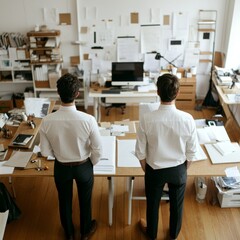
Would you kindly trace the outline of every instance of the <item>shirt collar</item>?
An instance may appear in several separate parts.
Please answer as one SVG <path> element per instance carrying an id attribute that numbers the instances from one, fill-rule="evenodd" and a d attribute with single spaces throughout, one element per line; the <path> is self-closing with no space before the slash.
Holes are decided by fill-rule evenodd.
<path id="1" fill-rule="evenodd" d="M 76 111 L 77 109 L 75 105 L 69 106 L 63 106 L 61 105 L 59 109 L 61 111 Z"/>
<path id="2" fill-rule="evenodd" d="M 160 104 L 159 109 L 162 110 L 175 110 L 176 109 L 176 105 L 175 104 L 167 105 Z"/>

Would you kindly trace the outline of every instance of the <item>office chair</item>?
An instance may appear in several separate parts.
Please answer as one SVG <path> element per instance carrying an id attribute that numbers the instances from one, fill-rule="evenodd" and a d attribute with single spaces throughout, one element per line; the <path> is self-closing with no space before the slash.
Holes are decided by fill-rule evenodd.
<path id="1" fill-rule="evenodd" d="M 119 108 L 121 109 L 121 113 L 124 114 L 125 112 L 126 104 L 124 103 L 106 103 L 106 98 L 101 98 L 101 102 L 102 104 L 105 108 L 106 112 L 106 116 L 109 116 L 110 114 L 110 110 L 113 108 Z"/>

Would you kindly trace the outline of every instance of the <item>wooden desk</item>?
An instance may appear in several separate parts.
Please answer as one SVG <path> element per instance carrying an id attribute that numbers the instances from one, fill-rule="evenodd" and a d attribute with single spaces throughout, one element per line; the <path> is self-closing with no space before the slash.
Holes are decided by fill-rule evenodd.
<path id="1" fill-rule="evenodd" d="M 233 101 L 228 98 L 226 93 L 223 91 L 227 88 L 226 86 L 222 86 L 218 85 L 217 79 L 216 79 L 217 77 L 215 72 L 213 72 L 212 76 L 212 80 L 215 88 L 216 88 L 219 98 L 220 103 L 223 109 L 226 116 L 226 121 L 225 126 L 226 130 L 232 123 L 236 125 L 237 126 L 236 129 L 239 129 L 239 133 L 240 133 L 240 129 L 238 124 L 229 107 L 229 105 L 231 105 L 240 104 L 240 102 Z"/>
<path id="2" fill-rule="evenodd" d="M 112 217 L 114 198 L 114 177 L 127 177 L 129 181 L 128 182 L 128 191 L 131 186 L 131 179 L 134 177 L 143 177 L 144 173 L 141 168 L 131 167 L 133 168 L 125 167 L 117 167 L 117 153 L 116 156 L 116 174 L 103 174 L 95 175 L 95 177 L 107 177 L 109 181 L 108 184 L 108 202 L 109 224 L 111 227 L 112 223 Z M 217 164 L 213 165 L 206 151 L 205 152 L 209 158 L 206 160 L 194 162 L 188 170 L 188 176 L 221 176 L 225 175 L 224 170 L 228 167 L 238 166 L 240 169 L 240 163 L 228 164 Z M 14 170 L 13 174 L 6 176 L 17 177 L 37 177 L 35 176 L 44 177 L 53 177 L 54 161 L 49 161 L 44 158 L 37 158 L 33 154 L 33 159 L 40 159 L 42 162 L 42 166 L 48 166 L 48 170 L 37 171 L 36 168 L 37 167 L 36 163 L 29 163 L 28 166 L 29 169 L 22 170 L 16 169 Z M 123 137 L 118 137 L 118 139 L 134 139 L 136 134 L 130 133 Z M 14 149 L 12 148 L 9 150 L 11 151 Z"/>

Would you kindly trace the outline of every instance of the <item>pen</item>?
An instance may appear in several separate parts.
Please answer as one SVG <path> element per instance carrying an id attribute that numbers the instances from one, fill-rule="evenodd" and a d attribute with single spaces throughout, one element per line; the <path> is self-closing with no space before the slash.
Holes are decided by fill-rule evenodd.
<path id="1" fill-rule="evenodd" d="M 100 158 L 100 160 L 108 160 L 108 158 Z"/>

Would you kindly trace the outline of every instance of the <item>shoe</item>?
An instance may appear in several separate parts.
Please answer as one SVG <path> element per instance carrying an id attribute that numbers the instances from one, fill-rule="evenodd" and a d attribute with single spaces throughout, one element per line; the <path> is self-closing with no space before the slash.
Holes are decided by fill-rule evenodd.
<path id="1" fill-rule="evenodd" d="M 97 221 L 96 220 L 92 220 L 91 225 L 91 227 L 90 232 L 81 236 L 81 240 L 87 240 L 91 238 L 95 232 L 97 228 Z"/>
<path id="2" fill-rule="evenodd" d="M 142 233 L 145 233 L 143 234 L 147 235 L 147 225 L 145 219 L 141 218 L 138 223 L 140 229 Z"/>
<path id="3" fill-rule="evenodd" d="M 70 236 L 66 236 L 66 240 L 73 240 L 74 238 L 71 234 Z"/>

